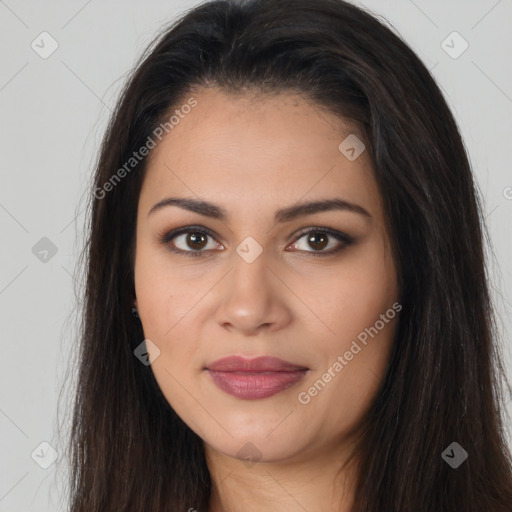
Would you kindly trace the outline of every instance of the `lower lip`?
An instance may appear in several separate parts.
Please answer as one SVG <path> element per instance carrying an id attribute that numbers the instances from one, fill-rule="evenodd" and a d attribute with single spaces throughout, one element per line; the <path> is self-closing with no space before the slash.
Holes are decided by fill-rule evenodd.
<path id="1" fill-rule="evenodd" d="M 251 399 L 259 399 L 269 397 L 298 383 L 306 374 L 307 370 L 283 372 L 255 373 L 244 373 L 226 372 L 207 370 L 216 385 L 222 390 L 227 393 L 238 398 L 250 400 Z"/>

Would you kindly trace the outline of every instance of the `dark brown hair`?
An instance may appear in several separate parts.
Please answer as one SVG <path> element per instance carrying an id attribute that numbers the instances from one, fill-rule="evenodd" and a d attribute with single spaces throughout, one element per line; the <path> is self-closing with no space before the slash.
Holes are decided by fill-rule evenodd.
<path id="1" fill-rule="evenodd" d="M 90 194 L 88 236 L 83 252 L 85 281 L 70 447 L 70 512 L 122 512 L 207 511 L 212 484 L 204 456 L 202 440 L 176 415 L 162 394 L 150 368 L 134 357 L 134 350 L 144 339 L 142 328 L 130 314 L 134 295 L 134 255 L 137 204 L 147 162 L 146 157 L 106 192 L 104 186 L 146 141 L 156 128 L 198 87 L 218 87 L 233 94 L 295 92 L 356 125 L 365 140 L 383 202 L 399 276 L 401 316 L 387 373 L 365 419 L 358 455 L 361 462 L 353 512 L 503 512 L 512 510 L 512 467 L 504 425 L 504 388 L 508 383 L 502 366 L 484 256 L 485 225 L 467 154 L 455 121 L 438 86 L 422 62 L 392 29 L 364 10 L 342 0 L 214 0 L 191 9 L 156 38 L 138 62 L 120 97 L 104 137 Z M 468 459 L 455 470 L 440 455 L 454 440 L 468 452 Z"/>

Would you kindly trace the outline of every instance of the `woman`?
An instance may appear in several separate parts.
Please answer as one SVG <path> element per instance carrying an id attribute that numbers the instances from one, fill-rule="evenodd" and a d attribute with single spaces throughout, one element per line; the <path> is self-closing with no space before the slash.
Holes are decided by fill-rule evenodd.
<path id="1" fill-rule="evenodd" d="M 219 0 L 202 4 L 182 17 L 148 48 L 125 88 L 105 136 L 95 176 L 90 231 L 86 247 L 87 275 L 79 376 L 70 447 L 72 458 L 71 511 L 192 511 L 329 510 L 359 512 L 505 511 L 512 509 L 512 469 L 504 434 L 501 368 L 485 269 L 481 212 L 468 159 L 454 119 L 434 79 L 410 48 L 393 32 L 363 10 L 341 0 L 256 0 L 241 2 Z"/>

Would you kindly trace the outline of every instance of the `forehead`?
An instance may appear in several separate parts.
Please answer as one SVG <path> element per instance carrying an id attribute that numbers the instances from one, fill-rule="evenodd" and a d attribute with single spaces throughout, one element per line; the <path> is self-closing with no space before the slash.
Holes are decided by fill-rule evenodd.
<path id="1" fill-rule="evenodd" d="M 339 149 L 348 136 L 362 138 L 350 124 L 299 95 L 288 93 L 269 95 L 232 95 L 217 89 L 199 89 L 190 95 L 198 104 L 186 114 L 176 117 L 178 121 L 151 152 L 139 203 L 147 211 L 157 199 L 178 193 L 198 196 L 218 202 L 223 199 L 227 207 L 241 203 L 246 207 L 262 208 L 264 204 L 282 205 L 308 199 L 337 195 L 346 195 L 348 200 L 366 203 L 368 209 L 378 210 L 379 197 L 366 150 L 353 162 Z"/>

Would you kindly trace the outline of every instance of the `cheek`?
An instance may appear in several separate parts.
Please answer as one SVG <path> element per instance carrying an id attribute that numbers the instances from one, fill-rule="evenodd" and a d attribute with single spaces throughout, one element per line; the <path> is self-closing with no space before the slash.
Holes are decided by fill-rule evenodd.
<path id="1" fill-rule="evenodd" d="M 340 343 L 342 346 L 356 337 L 367 328 L 372 327 L 381 315 L 386 313 L 398 299 L 397 294 L 394 270 L 383 263 L 383 259 L 366 261 L 361 256 L 360 260 L 339 268 L 326 282 L 327 293 L 320 289 L 313 299 L 312 306 L 317 314 L 330 329 L 329 337 L 335 344 Z"/>
<path id="2" fill-rule="evenodd" d="M 161 339 L 168 338 L 169 330 L 191 309 L 199 291 L 190 286 L 190 282 L 180 277 L 174 267 L 160 255 L 156 255 L 149 250 L 141 249 L 137 255 L 135 267 L 135 290 L 137 298 L 139 313 L 145 329 L 145 334 Z"/>
<path id="3" fill-rule="evenodd" d="M 135 267 L 135 289 L 137 297 L 139 314 L 144 328 L 144 335 L 154 343 L 160 351 L 159 357 L 154 364 L 156 370 L 160 364 L 174 373 L 189 366 L 184 364 L 190 360 L 195 353 L 199 338 L 199 325 L 195 317 L 201 309 L 200 299 L 211 286 L 210 279 L 197 280 L 187 276 L 174 265 L 170 264 L 170 259 L 164 251 L 151 249 L 146 246 L 141 247 L 137 255 Z M 160 372 L 160 376 L 165 382 L 172 383 L 172 379 L 164 373 Z"/>
<path id="4" fill-rule="evenodd" d="M 329 408 L 329 402 L 342 404 L 341 409 L 333 407 L 330 413 L 335 424 L 342 421 L 347 428 L 355 426 L 369 406 L 384 378 L 389 362 L 389 357 L 394 341 L 399 308 L 394 267 L 384 251 L 376 248 L 374 252 L 361 252 L 343 268 L 339 269 L 336 278 L 331 280 L 329 300 L 318 304 L 332 331 L 330 336 L 322 342 L 326 359 L 323 367 L 318 368 L 317 381 L 322 396 L 318 402 L 319 407 Z M 329 380 L 324 389 L 322 383 Z M 322 378 L 330 370 L 329 374 Z"/>
<path id="5" fill-rule="evenodd" d="M 367 336 L 363 343 L 357 336 L 340 336 L 337 341 L 329 347 L 328 363 L 318 371 L 308 384 L 309 388 L 305 390 L 311 397 L 311 401 L 306 412 L 313 422 L 315 417 L 323 417 L 325 426 L 328 431 L 348 433 L 357 430 L 363 417 L 371 405 L 381 385 L 389 364 L 389 356 L 393 345 L 396 326 L 396 317 L 375 334 L 372 330 L 370 334 L 362 330 Z M 353 333 L 360 330 L 360 326 L 352 326 Z"/>
<path id="6" fill-rule="evenodd" d="M 333 324 L 332 330 L 336 333 L 335 336 L 341 340 L 354 339 L 378 322 L 379 330 L 383 328 L 380 321 L 379 323 L 380 315 L 385 314 L 388 309 L 391 308 L 396 298 L 392 292 L 385 285 L 374 280 L 369 280 L 362 278 L 361 280 L 352 282 L 343 289 L 338 291 L 338 295 L 334 299 L 337 304 L 336 310 L 332 312 Z"/>
<path id="7" fill-rule="evenodd" d="M 188 286 L 171 274 L 162 274 L 153 266 L 149 272 L 140 272 L 140 286 L 137 290 L 137 297 L 140 305 L 139 312 L 144 328 L 144 336 L 155 344 L 158 357 L 152 359 L 151 369 L 158 384 L 168 403 L 180 414 L 199 416 L 201 411 L 194 411 L 197 404 L 191 403 L 189 391 L 194 389 L 194 379 L 199 371 L 197 354 L 200 344 L 200 331 L 198 322 L 194 321 L 198 302 L 198 291 Z"/>

